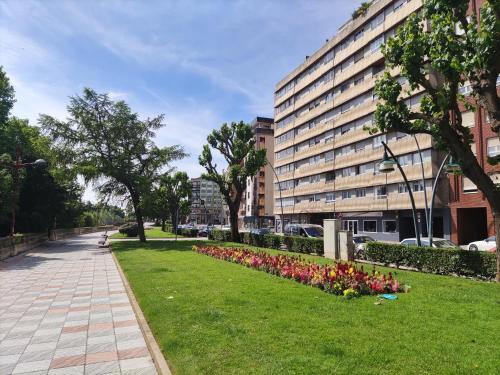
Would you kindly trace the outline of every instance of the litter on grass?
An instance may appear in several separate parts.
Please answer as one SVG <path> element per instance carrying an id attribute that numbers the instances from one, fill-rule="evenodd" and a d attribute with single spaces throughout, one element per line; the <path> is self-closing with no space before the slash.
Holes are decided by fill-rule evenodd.
<path id="1" fill-rule="evenodd" d="M 388 300 L 396 300 L 397 298 L 397 296 L 393 294 L 382 294 L 381 297 Z"/>

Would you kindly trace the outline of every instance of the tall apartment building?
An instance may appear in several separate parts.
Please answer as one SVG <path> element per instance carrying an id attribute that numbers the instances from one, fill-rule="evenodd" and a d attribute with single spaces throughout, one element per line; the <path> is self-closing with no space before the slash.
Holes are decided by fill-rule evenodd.
<path id="1" fill-rule="evenodd" d="M 260 149 L 266 149 L 266 153 L 269 164 L 260 169 L 256 176 L 247 179 L 247 187 L 241 202 L 239 216 L 240 227 L 253 228 L 268 227 L 274 225 L 274 206 L 273 189 L 274 177 L 272 169 L 272 165 L 274 160 L 274 132 L 273 128 L 274 122 L 273 118 L 257 117 L 251 123 L 254 132 L 255 148 Z"/>
<path id="2" fill-rule="evenodd" d="M 356 233 L 369 235 L 377 239 L 395 241 L 414 235 L 410 201 L 402 177 L 398 171 L 387 174 L 378 173 L 378 164 L 383 156 L 382 140 L 387 143 L 401 163 L 413 189 L 422 232 L 426 235 L 424 189 L 422 166 L 424 171 L 426 192 L 430 197 L 431 185 L 443 156 L 432 149 L 433 141 L 429 135 L 408 136 L 398 133 L 370 135 L 363 127 L 372 124 L 377 100 L 373 90 L 376 79 L 384 69 L 384 60 L 380 47 L 406 18 L 422 6 L 422 0 L 375 0 L 364 15 L 345 23 L 337 34 L 277 84 L 275 95 L 275 167 L 280 181 L 276 181 L 274 214 L 285 222 L 306 222 L 322 224 L 324 218 L 341 218 L 343 227 Z M 450 237 L 450 218 L 448 205 L 448 180 L 442 177 L 435 203 L 436 210 L 433 223 L 435 237 Z M 412 107 L 418 107 L 422 92 L 414 92 L 404 100 Z M 401 77 L 400 82 L 404 87 L 408 83 Z M 422 164 L 416 140 L 422 152 Z M 281 219 L 281 203 L 285 214 Z M 283 199 L 279 195 L 280 187 Z"/>
<path id="3" fill-rule="evenodd" d="M 189 221 L 196 224 L 203 224 L 216 225 L 225 223 L 225 213 L 223 205 L 223 199 L 217 184 L 211 181 L 205 180 L 200 177 L 190 179 L 192 185 L 192 189 L 190 198 L 191 206 L 191 212 L 189 216 Z"/>

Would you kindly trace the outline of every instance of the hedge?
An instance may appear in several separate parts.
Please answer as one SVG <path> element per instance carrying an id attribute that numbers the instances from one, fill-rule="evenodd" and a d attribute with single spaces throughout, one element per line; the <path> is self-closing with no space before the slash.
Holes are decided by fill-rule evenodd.
<path id="1" fill-rule="evenodd" d="M 256 234 L 246 232 L 248 233 L 243 233 L 242 237 L 243 243 L 259 247 L 272 248 L 277 249 L 281 249 L 283 242 L 283 237 L 278 235 L 272 234 Z"/>
<path id="2" fill-rule="evenodd" d="M 178 228 L 177 230 L 177 234 L 186 237 L 197 237 L 198 235 L 199 230 L 195 228 Z"/>
<path id="3" fill-rule="evenodd" d="M 288 250 L 292 252 L 299 252 L 301 253 L 323 255 L 324 251 L 323 238 L 312 238 L 296 236 L 284 236 L 284 242 Z"/>
<path id="4" fill-rule="evenodd" d="M 224 241 L 224 242 L 232 240 L 231 239 L 231 231 L 228 230 L 214 229 L 213 230 L 209 232 L 208 238 L 212 240 L 220 241 Z"/>
<path id="5" fill-rule="evenodd" d="M 496 271 L 496 255 L 492 253 L 473 251 L 458 249 L 444 249 L 438 248 L 409 246 L 398 244 L 389 244 L 378 242 L 369 242 L 366 246 L 365 254 L 367 260 L 382 263 L 386 265 L 393 264 L 397 266 L 403 266 L 415 268 L 421 271 L 439 274 L 454 274 L 458 275 L 485 278 L 494 278 Z"/>

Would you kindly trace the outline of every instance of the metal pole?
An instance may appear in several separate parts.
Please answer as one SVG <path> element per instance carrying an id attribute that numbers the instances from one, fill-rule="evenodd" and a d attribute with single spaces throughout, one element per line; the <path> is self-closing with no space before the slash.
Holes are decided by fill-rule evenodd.
<path id="1" fill-rule="evenodd" d="M 428 226 L 429 246 L 432 247 L 433 236 L 432 219 L 435 194 L 438 180 L 446 162 L 450 156 L 450 153 L 448 153 L 443 160 L 438 171 L 434 181 L 432 189 L 430 205 L 429 212 L 430 224 L 429 222 Z"/>
<path id="2" fill-rule="evenodd" d="M 388 152 L 395 162 L 402 176 L 407 187 L 412 207 L 412 211 L 414 224 L 415 233 L 416 233 L 417 246 L 421 246 L 420 230 L 419 229 L 417 219 L 417 215 L 415 203 L 411 187 L 403 170 L 400 164 L 395 156 L 385 142 L 382 142 L 382 144 L 387 152 Z"/>
<path id="3" fill-rule="evenodd" d="M 271 168 L 278 182 L 278 188 L 280 197 L 281 215 L 280 225 L 281 227 L 281 233 L 285 232 L 284 231 L 284 220 L 282 195 L 281 186 L 278 176 L 274 168 L 271 163 L 270 164 L 268 160 L 268 164 Z"/>
<path id="4" fill-rule="evenodd" d="M 414 133 L 413 137 L 417 146 L 419 156 L 420 160 L 422 179 L 425 206 L 425 216 L 426 220 L 427 228 L 429 228 L 430 215 L 428 204 L 426 188 L 425 176 L 423 160 L 422 153 L 417 139 L 415 134 Z M 429 234 L 429 229 L 428 230 L 428 236 Z"/>

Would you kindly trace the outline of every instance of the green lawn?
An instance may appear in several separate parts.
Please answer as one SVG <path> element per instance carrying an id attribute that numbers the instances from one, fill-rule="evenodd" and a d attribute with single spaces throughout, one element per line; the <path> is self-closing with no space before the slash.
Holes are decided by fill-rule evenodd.
<path id="1" fill-rule="evenodd" d="M 149 229 L 145 230 L 146 237 L 149 238 L 175 238 L 175 234 L 174 234 L 170 232 L 163 232 L 160 227 L 152 227 L 152 229 Z M 123 234 L 119 233 L 115 233 L 108 238 L 112 239 L 115 239 L 130 238 Z M 179 235 L 178 235 L 178 237 L 183 237 Z"/>
<path id="2" fill-rule="evenodd" d="M 173 372 L 179 374 L 494 374 L 500 373 L 500 285 L 452 277 L 397 271 L 396 276 L 402 282 L 412 286 L 411 293 L 398 295 L 398 300 L 375 305 L 376 296 L 367 296 L 348 300 L 296 282 L 196 253 L 190 250 L 195 241 L 184 241 L 177 243 L 114 243 L 112 247 L 129 280 L 142 309 Z M 321 258 L 310 257 L 322 263 L 329 261 Z"/>

